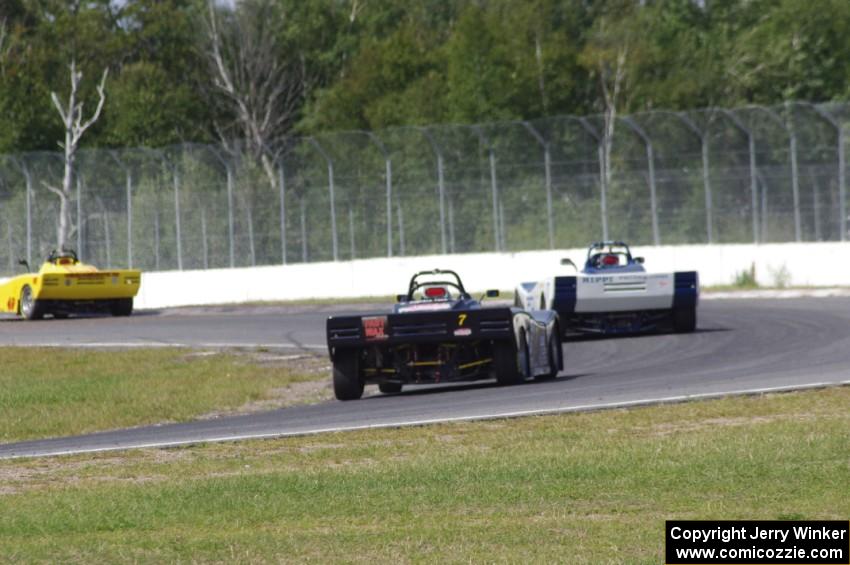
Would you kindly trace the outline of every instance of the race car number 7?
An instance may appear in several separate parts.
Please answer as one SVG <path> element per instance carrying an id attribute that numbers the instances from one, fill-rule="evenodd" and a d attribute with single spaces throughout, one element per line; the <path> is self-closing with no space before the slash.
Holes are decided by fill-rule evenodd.
<path id="1" fill-rule="evenodd" d="M 459 314 L 458 317 L 458 326 L 463 326 L 464 323 L 467 317 L 467 314 Z"/>

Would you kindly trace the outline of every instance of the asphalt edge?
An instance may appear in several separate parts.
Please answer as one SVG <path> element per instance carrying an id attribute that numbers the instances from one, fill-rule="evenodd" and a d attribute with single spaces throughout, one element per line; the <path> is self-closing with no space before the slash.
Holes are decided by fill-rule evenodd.
<path id="1" fill-rule="evenodd" d="M 378 429 L 396 429 L 448 423 L 486 421 L 548 415 L 591 412 L 693 402 L 740 396 L 754 396 L 850 386 L 850 380 L 831 382 L 823 382 L 777 387 L 768 387 L 643 399 L 627 401 L 592 404 L 543 409 L 462 416 L 447 418 L 437 418 L 402 422 L 321 428 L 306 431 L 253 434 L 236 434 L 198 440 L 187 440 L 101 447 L 75 450 L 66 450 L 42 453 L 0 455 L 0 460 L 6 460 L 76 455 L 138 449 L 164 449 L 207 444 L 266 439 L 274 439 Z"/>

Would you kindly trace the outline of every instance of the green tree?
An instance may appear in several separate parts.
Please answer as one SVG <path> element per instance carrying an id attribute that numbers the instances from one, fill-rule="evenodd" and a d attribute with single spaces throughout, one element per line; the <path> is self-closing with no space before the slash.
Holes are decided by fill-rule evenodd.
<path id="1" fill-rule="evenodd" d="M 211 141 L 212 108 L 201 93 L 203 89 L 199 87 L 209 81 L 200 53 L 195 47 L 198 34 L 197 25 L 199 14 L 197 3 L 191 0 L 136 0 L 126 4 L 119 15 L 119 26 L 123 41 L 117 71 L 110 89 L 110 102 L 105 112 L 102 142 L 114 146 L 145 146 L 158 147 L 187 140 L 198 141 Z"/>

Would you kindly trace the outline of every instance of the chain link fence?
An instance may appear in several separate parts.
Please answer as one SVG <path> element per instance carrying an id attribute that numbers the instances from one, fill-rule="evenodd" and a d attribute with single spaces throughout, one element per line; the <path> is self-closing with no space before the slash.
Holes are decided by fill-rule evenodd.
<path id="1" fill-rule="evenodd" d="M 595 239 L 620 239 L 640 245 L 846 240 L 847 232 L 845 125 L 850 119 L 850 105 L 795 102 L 779 106 L 644 113 L 616 118 L 610 160 L 605 159 L 604 116 L 561 116 L 531 121 L 396 128 L 373 132 L 353 131 L 282 140 L 266 150 L 266 162 L 247 147 L 188 144 L 157 149 L 81 149 L 74 184 L 71 239 L 82 259 L 103 267 L 130 266 L 145 270 L 208 269 L 388 256 L 580 247 Z M 55 246 L 59 200 L 46 186 L 61 186 L 63 163 L 62 153 L 41 152 L 0 156 L 0 272 L 20 273 L 19 258 L 35 264 Z"/>

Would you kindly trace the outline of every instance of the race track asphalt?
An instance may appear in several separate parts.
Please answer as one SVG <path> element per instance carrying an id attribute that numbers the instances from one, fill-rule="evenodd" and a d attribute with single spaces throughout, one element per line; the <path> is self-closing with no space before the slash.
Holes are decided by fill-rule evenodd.
<path id="1" fill-rule="evenodd" d="M 356 402 L 329 402 L 195 422 L 137 428 L 80 436 L 0 445 L 0 458 L 59 454 L 291 435 L 341 430 L 593 409 L 741 393 L 850 383 L 850 297 L 817 298 L 702 300 L 697 332 L 684 335 L 659 335 L 567 341 L 564 345 L 565 368 L 556 380 L 502 388 L 489 381 L 453 386 L 412 387 L 399 395 L 373 395 Z M 367 311 L 375 306 L 248 307 L 182 309 L 140 313 L 129 318 L 95 317 L 60 321 L 22 322 L 10 319 L 0 320 L 0 341 L 4 344 L 85 347 L 187 346 L 206 347 L 258 346 L 308 350 L 324 355 L 324 321 L 330 312 Z"/>

